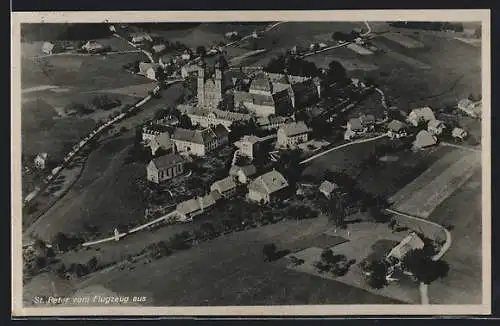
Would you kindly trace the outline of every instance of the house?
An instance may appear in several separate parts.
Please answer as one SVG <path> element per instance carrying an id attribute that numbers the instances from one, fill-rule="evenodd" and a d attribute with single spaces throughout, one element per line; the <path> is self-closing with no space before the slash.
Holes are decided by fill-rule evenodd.
<path id="1" fill-rule="evenodd" d="M 168 133 L 162 133 L 161 135 L 155 136 L 149 141 L 147 145 L 150 149 L 153 156 L 157 154 L 158 150 L 162 150 L 165 152 L 169 152 L 174 153 L 175 151 L 175 146 L 173 142 L 170 138 L 170 134 Z"/>
<path id="2" fill-rule="evenodd" d="M 191 59 L 191 54 L 189 52 L 185 51 L 186 52 L 182 53 L 181 58 L 182 60 L 187 61 Z"/>
<path id="3" fill-rule="evenodd" d="M 169 127 L 161 124 L 157 124 L 153 123 L 152 124 L 148 124 L 143 126 L 142 131 L 142 140 L 145 145 L 149 144 L 149 142 L 158 136 L 164 135 L 165 134 L 169 135 L 169 134 L 172 130 L 173 129 Z"/>
<path id="4" fill-rule="evenodd" d="M 178 125 L 180 122 L 178 118 L 174 115 L 168 114 L 170 115 L 167 115 L 162 118 L 156 120 L 155 123 L 155 124 L 159 125 L 168 126 L 173 126 L 171 127 Z"/>
<path id="5" fill-rule="evenodd" d="M 239 140 L 234 143 L 235 146 L 239 149 L 239 153 L 243 155 L 248 157 L 253 160 L 258 150 L 260 139 L 259 137 L 252 135 L 245 135 Z"/>
<path id="6" fill-rule="evenodd" d="M 35 158 L 34 160 L 34 164 L 37 169 L 45 169 L 47 165 L 48 161 L 48 153 L 44 152 L 43 153 L 39 153 Z"/>
<path id="7" fill-rule="evenodd" d="M 166 48 L 165 44 L 157 44 L 153 46 L 152 47 L 152 52 L 157 53 L 161 53 L 166 50 Z"/>
<path id="8" fill-rule="evenodd" d="M 157 80 L 157 71 L 159 67 L 159 64 L 150 63 L 146 62 L 142 62 L 140 63 L 139 64 L 139 70 L 138 74 L 142 75 L 149 79 L 153 80 Z"/>
<path id="9" fill-rule="evenodd" d="M 210 152 L 228 143 L 228 132 L 227 128 L 220 124 L 211 128 L 206 128 L 199 130 L 194 130 L 179 128 L 175 129 L 175 130 L 171 137 L 174 142 L 176 147 L 179 152 L 184 152 L 199 156 L 204 156 Z"/>
<path id="10" fill-rule="evenodd" d="M 293 122 L 293 118 L 289 117 L 275 116 L 269 116 L 267 117 L 263 117 L 257 118 L 257 125 L 262 129 L 266 130 L 270 130 L 277 129 L 286 124 Z"/>
<path id="11" fill-rule="evenodd" d="M 217 191 L 225 198 L 229 198 L 233 196 L 236 192 L 236 188 L 237 186 L 234 180 L 231 176 L 229 176 L 222 179 L 216 181 L 211 185 L 210 190 L 213 191 Z"/>
<path id="12" fill-rule="evenodd" d="M 236 31 L 233 31 L 225 33 L 225 37 L 229 39 L 234 39 L 232 38 L 238 37 L 238 32 Z"/>
<path id="13" fill-rule="evenodd" d="M 320 49 L 323 49 L 327 47 L 327 44 L 323 43 L 319 43 L 318 45 Z"/>
<path id="14" fill-rule="evenodd" d="M 388 123 L 387 127 L 388 131 L 387 133 L 390 138 L 393 139 L 397 139 L 402 138 L 407 136 L 407 132 L 406 127 L 404 123 L 398 120 L 392 120 L 392 121 Z"/>
<path id="15" fill-rule="evenodd" d="M 347 140 L 364 135 L 367 131 L 367 127 L 363 126 L 360 119 L 358 118 L 352 118 L 347 122 L 347 126 L 346 131 L 344 135 L 344 139 Z"/>
<path id="16" fill-rule="evenodd" d="M 319 190 L 325 197 L 330 198 L 331 198 L 332 193 L 338 189 L 339 188 L 337 184 L 334 183 L 327 180 L 324 180 L 319 187 Z"/>
<path id="17" fill-rule="evenodd" d="M 273 169 L 273 170 L 262 175 L 256 178 L 248 184 L 248 188 L 247 199 L 251 201 L 262 203 L 269 203 L 271 199 L 277 196 L 285 189 L 289 186 L 287 181 L 282 174 L 277 171 Z"/>
<path id="18" fill-rule="evenodd" d="M 256 167 L 254 165 L 250 164 L 250 165 L 240 166 L 232 165 L 228 174 L 242 184 L 247 184 L 256 173 L 257 171 Z"/>
<path id="19" fill-rule="evenodd" d="M 151 160 L 147 167 L 147 180 L 154 183 L 159 184 L 176 177 L 184 173 L 184 166 L 185 162 L 183 157 L 179 155 L 175 154 L 168 154 Z"/>
<path id="20" fill-rule="evenodd" d="M 462 141 L 466 138 L 468 134 L 467 133 L 464 129 L 456 127 L 452 130 L 452 137 L 458 140 Z"/>
<path id="21" fill-rule="evenodd" d="M 460 100 L 457 105 L 459 109 L 468 115 L 475 118 L 480 117 L 481 117 L 482 103 L 482 101 L 475 101 L 475 102 L 467 98 Z"/>
<path id="22" fill-rule="evenodd" d="M 179 215 L 179 221 L 185 222 L 192 221 L 193 217 L 201 214 L 213 208 L 216 203 L 222 198 L 221 194 L 217 191 L 213 191 L 208 194 L 204 196 L 191 199 L 185 201 L 177 204 L 175 212 Z"/>
<path id="23" fill-rule="evenodd" d="M 429 107 L 423 107 L 421 108 L 413 109 L 410 113 L 407 118 L 407 121 L 411 124 L 416 127 L 419 123 L 423 122 L 427 123 L 432 120 L 436 119 L 434 114 L 431 108 Z"/>
<path id="24" fill-rule="evenodd" d="M 422 130 L 416 135 L 416 139 L 413 143 L 414 147 L 418 149 L 421 149 L 433 146 L 437 143 L 437 138 L 426 130 Z"/>
<path id="25" fill-rule="evenodd" d="M 82 49 L 89 53 L 95 53 L 104 52 L 105 50 L 105 46 L 100 43 L 96 41 L 92 40 L 88 40 L 82 47 Z"/>
<path id="26" fill-rule="evenodd" d="M 152 37 L 147 33 L 143 32 L 138 32 L 140 33 L 132 33 L 130 34 L 131 42 L 132 43 L 136 45 L 142 44 L 153 41 Z"/>
<path id="27" fill-rule="evenodd" d="M 186 78 L 192 75 L 196 75 L 196 74 L 198 71 L 198 65 L 184 65 L 181 69 L 181 76 L 182 78 Z"/>
<path id="28" fill-rule="evenodd" d="M 436 119 L 428 122 L 428 126 L 427 130 L 432 134 L 436 136 L 440 136 L 446 127 L 445 123 L 442 121 Z"/>
<path id="29" fill-rule="evenodd" d="M 50 42 L 44 42 L 41 49 L 44 54 L 51 55 L 55 52 L 55 44 L 54 44 Z"/>
<path id="30" fill-rule="evenodd" d="M 389 260 L 393 259 L 397 262 L 401 262 L 401 261 L 410 250 L 423 249 L 425 244 L 422 239 L 414 232 L 412 232 L 393 248 L 388 254 L 386 258 Z"/>
<path id="31" fill-rule="evenodd" d="M 280 127 L 277 133 L 277 146 L 284 147 L 293 147 L 297 145 L 308 141 L 308 137 L 310 130 L 303 121 L 294 122 L 284 125 Z"/>
<path id="32" fill-rule="evenodd" d="M 367 114 L 363 114 L 361 115 L 360 115 L 359 119 L 363 127 L 365 127 L 369 130 L 371 130 L 374 128 L 375 124 L 375 116 L 371 114 L 365 115 Z"/>

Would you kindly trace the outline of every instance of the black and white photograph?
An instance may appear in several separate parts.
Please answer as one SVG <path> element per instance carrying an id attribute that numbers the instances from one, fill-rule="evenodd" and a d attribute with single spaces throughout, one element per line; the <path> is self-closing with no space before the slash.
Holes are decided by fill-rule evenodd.
<path id="1" fill-rule="evenodd" d="M 13 16 L 12 89 L 12 177 L 13 313 L 19 316 L 74 314 L 206 315 L 453 314 L 484 314 L 490 312 L 490 104 L 489 11 L 482 10 L 386 11 L 378 12 L 310 12 L 172 13 L 24 13 Z"/>

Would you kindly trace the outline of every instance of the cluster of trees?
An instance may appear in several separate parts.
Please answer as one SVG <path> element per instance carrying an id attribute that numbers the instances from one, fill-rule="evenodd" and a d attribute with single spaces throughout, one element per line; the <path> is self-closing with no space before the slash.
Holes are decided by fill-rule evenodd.
<path id="1" fill-rule="evenodd" d="M 317 77 L 321 75 L 321 71 L 314 63 L 293 55 L 289 54 L 283 54 L 270 60 L 268 64 L 264 68 L 265 72 L 276 73 L 287 73 L 293 75 L 300 76 Z"/>
<path id="2" fill-rule="evenodd" d="M 53 248 L 48 247 L 42 240 L 36 239 L 33 245 L 33 250 L 30 252 L 24 252 L 23 259 L 24 266 L 23 266 L 26 276 L 35 276 L 43 271 L 51 264 L 55 261 L 55 253 Z"/>
<path id="3" fill-rule="evenodd" d="M 270 243 L 263 246 L 263 248 L 262 252 L 264 257 L 264 261 L 268 261 L 269 262 L 277 260 L 289 254 L 291 252 L 288 250 L 278 250 L 276 245 L 274 243 Z"/>
<path id="4" fill-rule="evenodd" d="M 52 243 L 52 247 L 53 245 L 54 249 L 60 252 L 64 252 L 72 250 L 78 248 L 84 241 L 84 239 L 80 237 L 71 235 L 68 235 L 61 232 L 58 232 L 54 237 Z"/>
<path id="5" fill-rule="evenodd" d="M 95 96 L 95 97 L 91 99 L 90 103 L 91 105 L 94 109 L 109 110 L 120 105 L 121 105 L 121 100 L 114 96 L 110 96 L 106 94 L 102 94 L 102 95 Z"/>
<path id="6" fill-rule="evenodd" d="M 325 249 L 321 254 L 321 259 L 314 264 L 314 265 L 319 273 L 324 273 L 329 272 L 336 276 L 342 276 L 346 274 L 349 270 L 350 266 L 354 264 L 356 260 L 348 260 L 346 256 L 341 254 L 336 254 L 330 249 Z"/>
<path id="7" fill-rule="evenodd" d="M 171 238 L 166 241 L 160 241 L 152 244 L 146 247 L 144 251 L 150 259 L 159 259 L 171 255 L 175 251 L 185 250 L 190 248 L 193 244 L 193 235 L 188 231 L 184 231 L 179 233 L 174 234 Z"/>

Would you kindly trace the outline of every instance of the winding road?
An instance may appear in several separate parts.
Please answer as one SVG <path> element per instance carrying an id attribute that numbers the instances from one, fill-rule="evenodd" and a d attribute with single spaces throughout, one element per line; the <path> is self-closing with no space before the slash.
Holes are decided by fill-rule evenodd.
<path id="1" fill-rule="evenodd" d="M 432 261 L 439 261 L 443 256 L 449 249 L 452 243 L 452 239 L 451 234 L 448 230 L 441 225 L 437 223 L 415 216 L 404 213 L 389 208 L 385 210 L 389 213 L 402 216 L 411 219 L 433 225 L 439 228 L 444 232 L 446 237 L 445 242 L 440 249 L 440 251 L 432 257 Z M 419 288 L 421 299 L 421 304 L 425 305 L 430 303 L 428 295 L 428 285 L 421 282 Z"/>

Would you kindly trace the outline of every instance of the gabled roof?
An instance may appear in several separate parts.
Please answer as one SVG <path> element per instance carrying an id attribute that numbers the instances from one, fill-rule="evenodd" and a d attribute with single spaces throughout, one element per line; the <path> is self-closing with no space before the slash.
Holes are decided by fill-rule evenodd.
<path id="1" fill-rule="evenodd" d="M 219 124 L 212 128 L 212 129 L 215 134 L 217 138 L 221 139 L 222 138 L 228 137 L 229 133 L 228 129 L 223 125 L 221 124 Z"/>
<path id="2" fill-rule="evenodd" d="M 233 178 L 229 176 L 222 179 L 215 181 L 212 185 L 212 187 L 217 187 L 220 192 L 223 193 L 225 192 L 233 189 L 236 188 L 236 184 L 233 179 Z"/>
<path id="3" fill-rule="evenodd" d="M 389 130 L 397 132 L 405 128 L 405 124 L 402 122 L 398 120 L 392 120 L 387 126 L 387 127 Z"/>
<path id="4" fill-rule="evenodd" d="M 154 124 L 150 124 L 143 126 L 143 132 L 151 132 L 166 133 L 171 132 L 172 128 L 169 126 L 164 125 L 156 123 L 152 123 Z"/>
<path id="5" fill-rule="evenodd" d="M 167 47 L 163 44 L 157 44 L 153 46 L 152 45 L 152 50 L 155 52 L 160 52 L 165 50 L 166 48 Z"/>
<path id="6" fill-rule="evenodd" d="M 248 142 L 252 144 L 258 143 L 260 140 L 260 138 L 254 135 L 244 135 L 243 138 L 242 136 L 238 142 Z"/>
<path id="7" fill-rule="evenodd" d="M 374 124 L 375 122 L 375 116 L 371 114 L 365 115 L 366 114 L 362 114 L 359 118 L 362 124 L 365 125 L 370 124 Z"/>
<path id="8" fill-rule="evenodd" d="M 256 75 L 252 81 L 250 86 L 250 90 L 263 91 L 271 93 L 273 92 L 273 87 L 271 82 L 264 73 L 261 73 Z"/>
<path id="9" fill-rule="evenodd" d="M 160 65 L 147 62 L 143 62 L 139 63 L 139 69 L 140 73 L 144 74 L 148 72 L 146 71 L 151 68 L 156 70 L 158 66 Z"/>
<path id="10" fill-rule="evenodd" d="M 167 169 L 168 168 L 179 163 L 184 162 L 184 158 L 182 156 L 175 154 L 168 154 L 157 158 L 155 158 L 151 161 L 155 167 L 159 170 Z"/>
<path id="11" fill-rule="evenodd" d="M 295 122 L 286 124 L 280 127 L 280 130 L 288 137 L 289 137 L 306 133 L 310 131 L 309 129 L 303 121 L 298 121 L 300 122 Z"/>
<path id="12" fill-rule="evenodd" d="M 322 182 L 319 188 L 319 190 L 323 192 L 330 193 L 337 189 L 338 187 L 338 185 L 334 183 L 327 180 L 326 180 Z"/>
<path id="13" fill-rule="evenodd" d="M 195 130 L 179 128 L 176 128 L 172 136 L 172 139 L 177 140 L 190 142 L 198 144 L 204 144 L 212 140 L 216 137 L 215 133 L 209 128 L 201 130 Z"/>
<path id="14" fill-rule="evenodd" d="M 421 118 L 425 120 L 426 121 L 434 120 L 435 118 L 434 114 L 431 108 L 429 107 L 423 107 L 412 110 L 411 114 L 412 113 L 413 113 L 419 118 Z"/>
<path id="15" fill-rule="evenodd" d="M 388 255 L 388 257 L 393 257 L 401 260 L 406 254 L 412 250 L 418 249 L 422 249 L 425 244 L 416 233 L 413 232 L 406 237 L 397 245 L 392 249 Z"/>
<path id="16" fill-rule="evenodd" d="M 430 120 L 428 123 L 428 128 L 438 128 L 444 126 L 444 122 L 436 119 L 434 120 Z"/>
<path id="17" fill-rule="evenodd" d="M 44 42 L 42 46 L 42 51 L 45 51 L 49 52 L 53 50 L 55 46 L 53 43 L 48 42 Z"/>
<path id="18" fill-rule="evenodd" d="M 252 164 L 248 164 L 250 165 L 240 166 L 233 165 L 230 169 L 229 174 L 232 176 L 237 176 L 240 171 L 247 177 L 254 176 L 257 171 L 256 167 Z"/>
<path id="19" fill-rule="evenodd" d="M 261 193 L 267 194 L 271 194 L 288 187 L 288 183 L 282 174 L 275 170 L 269 172 L 262 175 L 258 177 L 249 184 L 248 189 Z"/>
<path id="20" fill-rule="evenodd" d="M 421 130 L 416 136 L 416 138 L 413 144 L 417 147 L 422 148 L 434 145 L 437 143 L 436 138 L 429 133 L 429 132 L 425 130 Z"/>
<path id="21" fill-rule="evenodd" d="M 348 122 L 352 130 L 358 130 L 362 129 L 362 124 L 359 118 L 350 118 Z"/>
<path id="22" fill-rule="evenodd" d="M 218 191 L 213 191 L 208 194 L 202 197 L 193 198 L 182 202 L 176 205 L 176 209 L 179 213 L 187 215 L 188 214 L 195 212 L 199 210 L 206 209 L 216 204 L 216 202 L 222 198 L 222 197 Z"/>

